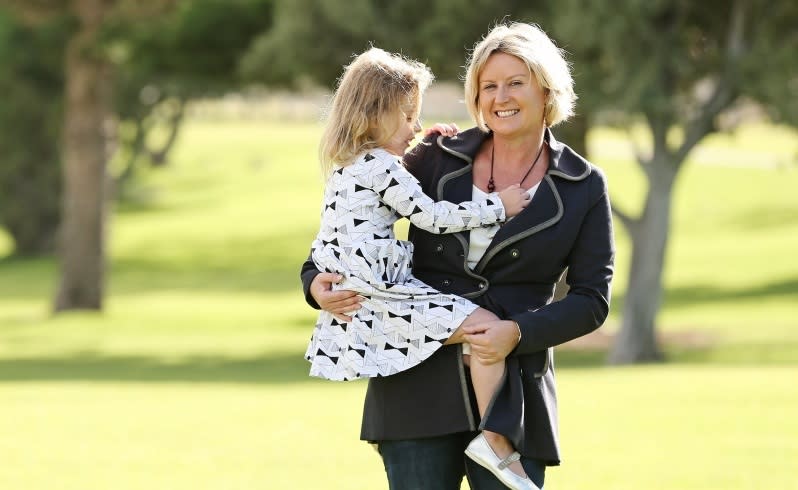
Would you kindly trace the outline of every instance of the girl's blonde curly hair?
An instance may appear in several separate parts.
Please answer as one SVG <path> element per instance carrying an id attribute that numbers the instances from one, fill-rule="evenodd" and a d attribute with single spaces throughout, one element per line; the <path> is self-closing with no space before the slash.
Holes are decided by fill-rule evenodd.
<path id="1" fill-rule="evenodd" d="M 401 114 L 418 118 L 421 97 L 434 78 L 428 67 L 422 63 L 373 47 L 358 56 L 346 67 L 333 95 L 319 149 L 319 155 L 324 175 L 329 175 L 335 165 L 347 166 L 361 152 L 384 145 L 397 130 Z"/>

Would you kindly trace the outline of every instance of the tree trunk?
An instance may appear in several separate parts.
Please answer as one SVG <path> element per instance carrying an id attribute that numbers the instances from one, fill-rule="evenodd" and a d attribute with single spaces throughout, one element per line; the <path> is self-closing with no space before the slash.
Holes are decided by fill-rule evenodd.
<path id="1" fill-rule="evenodd" d="M 650 187 L 642 216 L 629 230 L 632 243 L 632 258 L 623 314 L 622 325 L 609 356 L 609 362 L 613 364 L 623 364 L 660 361 L 664 359 L 655 335 L 655 319 L 660 306 L 663 289 L 662 279 L 669 231 L 673 183 L 676 175 L 676 167 L 668 161 L 666 156 L 655 156 L 650 167 L 649 180 Z"/>
<path id="2" fill-rule="evenodd" d="M 135 173 L 137 164 L 141 155 L 145 149 L 146 131 L 144 123 L 144 114 L 135 116 L 135 136 L 129 147 L 129 153 L 126 164 L 123 170 L 115 180 L 114 185 L 115 193 L 122 194 L 125 187 L 132 179 Z"/>
<path id="3" fill-rule="evenodd" d="M 66 76 L 65 115 L 63 150 L 63 221 L 59 243 L 61 278 L 55 302 L 55 311 L 74 309 L 101 309 L 105 281 L 106 151 L 103 124 L 109 114 L 108 65 L 91 50 L 109 2 L 102 0 L 75 0 L 72 5 L 81 26 L 67 44 L 65 68 Z"/>
<path id="4" fill-rule="evenodd" d="M 164 166 L 167 162 L 168 156 L 177 138 L 185 113 L 185 102 L 182 98 L 176 97 L 171 102 L 173 106 L 173 113 L 167 118 L 168 130 L 169 131 L 167 139 L 160 149 L 150 151 L 150 159 L 153 166 Z"/>

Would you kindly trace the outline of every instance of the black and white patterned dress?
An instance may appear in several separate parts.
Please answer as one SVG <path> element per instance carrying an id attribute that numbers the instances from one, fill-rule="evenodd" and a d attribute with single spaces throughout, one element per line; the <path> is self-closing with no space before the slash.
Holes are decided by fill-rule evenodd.
<path id="1" fill-rule="evenodd" d="M 419 183 L 404 167 L 398 157 L 382 149 L 375 149 L 362 154 L 350 165 L 336 169 L 326 183 L 320 230 L 312 246 L 312 258 L 319 271 L 339 273 L 345 278 L 335 289 L 354 290 L 366 298 L 350 323 L 341 323 L 326 311 L 321 311 L 305 356 L 312 363 L 310 375 L 333 380 L 349 380 L 394 374 L 417 365 L 434 353 L 476 307 L 473 303 L 456 295 L 440 293 L 411 275 L 413 244 L 395 238 L 393 224 L 402 217 L 408 218 L 415 226 L 433 233 L 451 233 L 505 221 L 505 210 L 495 192 L 482 201 L 459 203 L 435 202 L 423 193 Z"/>

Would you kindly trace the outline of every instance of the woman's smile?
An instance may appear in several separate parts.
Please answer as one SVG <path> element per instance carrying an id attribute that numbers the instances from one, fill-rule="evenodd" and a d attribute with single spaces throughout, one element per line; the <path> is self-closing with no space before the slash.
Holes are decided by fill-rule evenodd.
<path id="1" fill-rule="evenodd" d="M 505 118 L 513 116 L 518 113 L 521 112 L 517 109 L 513 110 L 496 111 L 495 114 L 500 118 Z"/>

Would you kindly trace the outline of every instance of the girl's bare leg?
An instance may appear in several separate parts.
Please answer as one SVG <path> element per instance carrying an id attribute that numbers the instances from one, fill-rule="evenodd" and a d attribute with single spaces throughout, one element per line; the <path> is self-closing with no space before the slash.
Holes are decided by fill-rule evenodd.
<path id="1" fill-rule="evenodd" d="M 483 364 L 477 356 L 471 356 L 470 363 L 470 372 L 479 410 L 480 416 L 484 417 L 485 412 L 501 382 L 504 374 L 505 366 L 504 360 L 491 364 Z M 473 326 L 499 319 L 493 313 L 479 307 L 470 315 L 444 344 L 464 343 L 462 326 Z M 485 430 L 483 434 L 493 450 L 499 458 L 504 459 L 515 451 L 509 440 L 504 435 Z M 509 465 L 510 470 L 521 476 L 527 476 L 519 460 Z"/>

